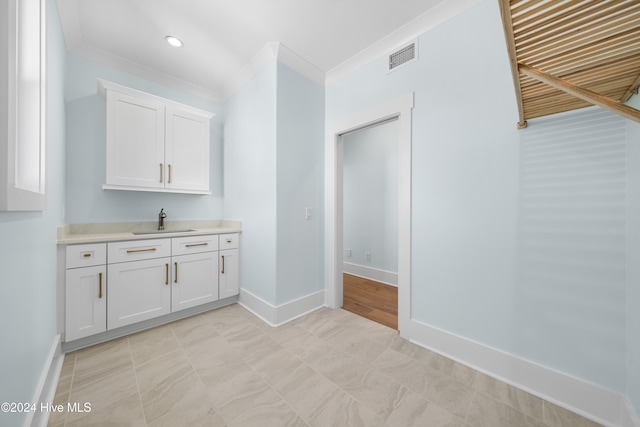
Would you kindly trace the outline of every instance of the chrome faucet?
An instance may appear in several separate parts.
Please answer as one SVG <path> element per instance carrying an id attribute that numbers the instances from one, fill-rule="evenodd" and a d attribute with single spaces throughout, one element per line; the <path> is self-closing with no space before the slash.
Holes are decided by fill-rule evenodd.
<path id="1" fill-rule="evenodd" d="M 167 216 L 163 208 L 162 208 L 159 214 L 158 226 L 158 230 L 160 231 L 164 230 L 164 220 L 166 217 Z"/>

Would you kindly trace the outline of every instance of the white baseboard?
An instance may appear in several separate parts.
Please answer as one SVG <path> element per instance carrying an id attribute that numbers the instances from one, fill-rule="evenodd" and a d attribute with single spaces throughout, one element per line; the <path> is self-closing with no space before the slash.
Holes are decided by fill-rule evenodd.
<path id="1" fill-rule="evenodd" d="M 60 352 L 61 335 L 55 335 L 52 345 L 44 366 L 32 400 L 38 410 L 42 403 L 52 403 L 54 399 L 62 366 L 64 359 L 64 355 Z M 29 412 L 24 424 L 25 427 L 46 427 L 49 419 L 49 412 L 37 410 Z"/>
<path id="2" fill-rule="evenodd" d="M 375 281 L 397 287 L 398 279 L 398 273 L 355 264 L 344 262 L 343 265 L 343 271 L 345 273 Z"/>
<path id="3" fill-rule="evenodd" d="M 313 293 L 280 305 L 275 306 L 265 301 L 259 297 L 244 289 L 240 290 L 239 304 L 260 318 L 268 324 L 275 327 L 283 324 L 295 319 L 324 306 L 325 294 L 324 290 Z"/>
<path id="4" fill-rule="evenodd" d="M 640 427 L 640 417 L 639 417 L 631 403 L 627 397 L 624 397 L 622 404 L 622 419 L 621 424 L 620 422 L 621 427 Z"/>
<path id="5" fill-rule="evenodd" d="M 413 319 L 407 321 L 408 327 L 402 331 L 403 336 L 416 344 L 448 357 L 463 364 L 592 420 L 609 427 L 640 427 L 632 407 L 623 394 L 611 390 L 539 364 L 451 333 Z"/>

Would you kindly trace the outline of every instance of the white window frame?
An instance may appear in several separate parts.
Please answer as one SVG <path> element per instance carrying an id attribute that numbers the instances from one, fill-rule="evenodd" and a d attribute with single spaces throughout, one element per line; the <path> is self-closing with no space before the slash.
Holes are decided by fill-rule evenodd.
<path id="1" fill-rule="evenodd" d="M 45 188 L 46 180 L 46 47 L 46 0 L 7 0 L 0 5 L 0 16 L 4 16 L 0 26 L 0 211 L 41 211 L 46 209 L 47 201 Z M 29 61 L 39 70 L 36 84 L 39 97 L 37 107 L 21 112 L 21 107 L 26 99 L 25 91 L 22 91 L 20 78 L 24 59 Z M 34 6 L 39 13 L 34 22 L 39 29 L 36 41 L 39 49 L 25 48 L 20 35 L 20 13 L 26 6 Z M 28 181 L 22 178 L 30 173 Z"/>

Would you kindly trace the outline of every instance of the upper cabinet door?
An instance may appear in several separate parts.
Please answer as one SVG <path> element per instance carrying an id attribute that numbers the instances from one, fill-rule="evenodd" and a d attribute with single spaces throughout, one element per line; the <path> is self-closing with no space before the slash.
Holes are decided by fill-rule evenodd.
<path id="1" fill-rule="evenodd" d="M 166 171 L 167 175 L 166 189 L 179 190 L 209 191 L 209 155 L 210 151 L 209 142 L 209 117 L 204 117 L 185 110 L 171 106 L 166 106 L 165 158 L 167 165 Z"/>
<path id="2" fill-rule="evenodd" d="M 162 103 L 144 99 L 138 98 L 114 91 L 107 91 L 107 152 L 106 177 L 107 185 L 153 188 L 164 188 L 166 179 L 165 174 L 164 147 L 165 131 L 164 122 L 165 108 Z"/>

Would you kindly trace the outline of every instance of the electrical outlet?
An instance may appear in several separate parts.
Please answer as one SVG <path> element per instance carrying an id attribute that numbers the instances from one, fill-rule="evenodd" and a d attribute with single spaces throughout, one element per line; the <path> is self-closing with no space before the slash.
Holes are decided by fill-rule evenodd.
<path id="1" fill-rule="evenodd" d="M 369 252 L 365 252 L 365 258 L 367 262 L 370 262 L 371 260 L 371 253 Z"/>
<path id="2" fill-rule="evenodd" d="M 352 256 L 352 252 L 351 249 L 346 249 L 346 255 L 347 257 L 351 257 Z"/>
<path id="3" fill-rule="evenodd" d="M 312 217 L 312 209 L 311 207 L 307 207 L 305 210 L 305 216 L 306 220 L 310 220 Z"/>

